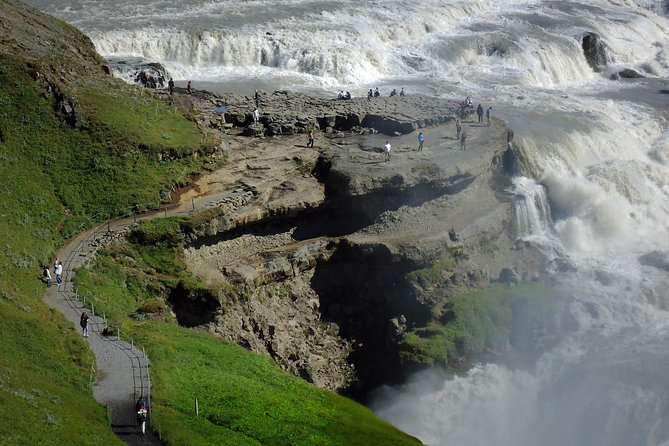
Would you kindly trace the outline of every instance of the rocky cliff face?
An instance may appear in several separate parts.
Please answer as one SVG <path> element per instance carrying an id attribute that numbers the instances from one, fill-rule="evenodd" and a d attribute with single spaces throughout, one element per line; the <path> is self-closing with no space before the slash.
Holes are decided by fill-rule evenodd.
<path id="1" fill-rule="evenodd" d="M 226 213 L 193 229 L 185 252 L 191 271 L 213 286 L 232 287 L 237 291 L 220 294 L 221 304 L 205 327 L 227 339 L 274 358 L 282 367 L 322 387 L 346 392 L 361 399 L 378 384 L 397 382 L 417 364 L 402 363 L 398 349 L 405 330 L 424 325 L 452 295 L 496 281 L 515 281 L 537 277 L 538 254 L 529 247 L 516 245 L 511 229 L 512 198 L 504 193 L 508 173 L 518 163 L 508 150 L 511 134 L 500 120 L 487 128 L 466 120 L 465 129 L 469 134 L 467 150 L 460 150 L 451 122 L 454 104 L 409 97 L 380 99 L 376 105 L 388 104 L 388 116 L 402 103 L 423 103 L 428 122 L 447 122 L 422 128 L 426 140 L 425 149 L 418 152 L 414 134 L 389 137 L 374 131 L 363 134 L 333 130 L 316 133 L 316 150 L 306 149 L 304 136 L 296 135 L 268 138 L 244 138 L 244 129 L 230 129 L 226 154 L 229 164 L 212 178 L 203 178 L 196 188 L 208 192 L 248 191 L 245 199 L 232 205 L 224 198 L 206 199 L 208 206 L 224 206 Z M 454 268 L 438 269 L 429 288 L 409 279 L 412 271 L 440 264 L 440 259 L 449 259 Z M 387 140 L 393 147 L 392 159 L 386 163 L 379 150 Z M 316 118 L 326 110 L 323 104 L 319 110 L 301 113 Z M 278 104 L 265 113 L 278 117 Z M 296 95 L 301 107 L 310 99 Z M 340 101 L 325 101 L 328 109 Z M 260 174 L 252 167 L 263 166 Z M 210 103 L 224 100 L 210 97 Z"/>

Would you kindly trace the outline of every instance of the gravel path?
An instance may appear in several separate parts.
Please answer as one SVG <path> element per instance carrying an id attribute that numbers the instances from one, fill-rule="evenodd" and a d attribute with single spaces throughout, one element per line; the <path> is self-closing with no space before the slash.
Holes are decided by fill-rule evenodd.
<path id="1" fill-rule="evenodd" d="M 97 401 L 109 408 L 113 432 L 129 445 L 162 445 L 158 438 L 148 430 L 145 435 L 141 435 L 135 421 L 134 405 L 140 396 L 150 397 L 149 361 L 142 351 L 116 336 L 103 336 L 102 332 L 106 326 L 105 320 L 98 314 L 91 315 L 90 309 L 86 309 L 78 298 L 71 281 L 76 268 L 84 264 L 101 245 L 101 240 L 115 233 L 127 226 L 129 222 L 117 222 L 109 229 L 107 225 L 85 232 L 72 240 L 57 253 L 63 264 L 63 283 L 59 285 L 54 282 L 45 295 L 46 304 L 58 310 L 80 330 L 79 321 L 83 310 L 90 315 L 88 343 L 96 358 L 96 381 L 93 387 L 94 396 Z M 150 417 L 148 424 L 150 428 Z"/>

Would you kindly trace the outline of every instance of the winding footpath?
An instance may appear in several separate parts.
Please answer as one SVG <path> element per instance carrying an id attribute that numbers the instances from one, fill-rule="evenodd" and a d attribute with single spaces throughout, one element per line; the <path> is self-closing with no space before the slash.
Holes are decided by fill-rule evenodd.
<path id="1" fill-rule="evenodd" d="M 135 420 L 135 403 L 140 396 L 150 398 L 150 379 L 149 370 L 150 362 L 145 353 L 117 336 L 103 336 L 102 332 L 106 327 L 106 321 L 98 314 L 91 315 L 91 311 L 79 300 L 72 283 L 74 271 L 88 260 L 100 246 L 100 239 L 104 235 L 123 228 L 133 221 L 116 221 L 112 227 L 99 227 L 81 234 L 60 249 L 57 254 L 63 265 L 62 284 L 53 283 L 46 293 L 45 298 L 47 304 L 58 310 L 80 330 L 79 322 L 82 312 L 86 311 L 89 315 L 89 335 L 86 339 L 95 356 L 96 373 L 93 393 L 96 400 L 109 408 L 112 431 L 129 445 L 163 445 L 161 441 L 148 429 L 145 435 L 141 434 Z"/>
<path id="2" fill-rule="evenodd" d="M 85 311 L 90 315 L 88 343 L 95 356 L 95 382 L 93 386 L 95 400 L 109 408 L 112 431 L 129 445 L 163 445 L 161 441 L 150 429 L 151 425 L 149 416 L 146 435 L 141 434 L 135 420 L 135 404 L 140 396 L 151 398 L 150 361 L 143 351 L 121 336 L 114 333 L 110 336 L 103 336 L 102 332 L 106 327 L 106 322 L 100 314 L 92 314 L 79 298 L 72 282 L 75 270 L 83 265 L 105 244 L 105 240 L 116 238 L 137 221 L 151 219 L 156 217 L 183 216 L 201 210 L 218 206 L 227 200 L 240 200 L 239 191 L 235 191 L 207 188 L 200 194 L 194 195 L 190 193 L 180 197 L 179 202 L 174 206 L 161 210 L 105 223 L 82 233 L 70 240 L 55 255 L 63 263 L 62 283 L 57 285 L 53 274 L 53 285 L 45 292 L 45 300 L 48 305 L 58 310 L 81 331 L 79 324 L 81 314 Z M 277 178 L 264 177 L 262 182 L 267 183 L 281 181 Z"/>

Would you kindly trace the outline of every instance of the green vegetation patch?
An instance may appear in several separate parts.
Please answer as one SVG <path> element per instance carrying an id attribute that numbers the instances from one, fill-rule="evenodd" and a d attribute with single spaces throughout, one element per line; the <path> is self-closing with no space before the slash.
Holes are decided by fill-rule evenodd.
<path id="1" fill-rule="evenodd" d="M 2 445 L 27 444 L 123 444 L 110 430 L 105 409 L 93 400 L 91 388 L 93 357 L 73 325 L 43 303 L 45 286 L 41 278 L 42 265 L 53 265 L 54 253 L 67 237 L 108 217 L 127 214 L 133 207 L 153 208 L 167 198 L 172 184 L 186 184 L 190 173 L 200 171 L 208 162 L 202 157 L 191 156 L 211 149 L 196 124 L 167 109 L 152 99 L 140 98 L 138 103 L 154 115 L 133 119 L 138 108 L 131 108 L 133 90 L 98 72 L 77 74 L 78 84 L 59 87 L 75 101 L 85 126 L 79 131 L 70 127 L 54 113 L 55 98 L 48 95 L 43 82 L 35 79 L 35 72 L 48 73 L 49 67 L 36 68 L 40 63 L 0 53 L 0 248 L 0 342 L 3 346 L 0 361 L 0 436 Z M 187 149 L 189 155 L 172 161 L 159 161 L 155 151 L 176 152 Z M 74 63 L 67 68 L 75 73 L 78 66 Z M 155 258 L 155 265 L 162 265 L 162 259 Z M 131 292 L 142 291 L 137 284 Z"/>
<path id="2" fill-rule="evenodd" d="M 523 307 L 529 309 L 522 315 L 537 320 L 544 319 L 552 313 L 559 298 L 557 292 L 541 286 L 528 284 L 513 288 L 496 286 L 482 290 L 458 295 L 437 311 L 433 320 L 423 327 L 407 332 L 401 346 L 401 356 L 404 361 L 428 364 L 442 364 L 455 371 L 461 370 L 480 360 L 489 359 L 506 350 L 512 341 L 512 330 L 517 308 Z"/>
<path id="3" fill-rule="evenodd" d="M 417 270 L 411 272 L 406 275 L 406 279 L 410 282 L 419 285 L 422 289 L 427 289 L 439 284 L 444 281 L 446 273 L 454 271 L 457 264 L 457 259 L 452 257 L 446 257 L 435 261 L 427 267 Z"/>

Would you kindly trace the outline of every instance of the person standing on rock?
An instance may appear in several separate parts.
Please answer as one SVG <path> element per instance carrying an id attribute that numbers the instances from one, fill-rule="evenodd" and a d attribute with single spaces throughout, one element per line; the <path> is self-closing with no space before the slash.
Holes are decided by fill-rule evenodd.
<path id="1" fill-rule="evenodd" d="M 461 134 L 460 138 L 461 150 L 466 150 L 466 133 L 463 131 Z"/>
<path id="2" fill-rule="evenodd" d="M 462 131 L 462 122 L 459 117 L 456 117 L 455 121 L 456 129 L 456 140 L 460 140 L 461 135 Z"/>
<path id="3" fill-rule="evenodd" d="M 188 94 L 191 94 L 192 96 L 192 86 L 191 81 L 188 81 L 186 89 Z"/>
<path id="4" fill-rule="evenodd" d="M 82 329 L 82 334 L 84 337 L 88 337 L 88 333 L 89 329 L 88 327 L 89 323 L 89 317 L 86 312 L 82 312 L 82 314 L 80 318 L 80 325 Z"/>
<path id="5" fill-rule="evenodd" d="M 391 146 L 388 140 L 386 142 L 383 149 L 384 155 L 384 161 L 389 161 L 391 157 Z"/>
<path id="6" fill-rule="evenodd" d="M 255 108 L 258 109 L 259 109 L 259 94 L 257 89 L 256 88 L 254 96 L 255 104 Z"/>
<path id="7" fill-rule="evenodd" d="M 254 108 L 253 113 L 252 111 L 253 119 L 254 124 L 257 124 L 259 121 L 259 113 L 257 108 Z"/>
<path id="8" fill-rule="evenodd" d="M 168 83 L 169 94 L 172 95 L 174 90 L 174 82 L 172 78 L 171 77 Z"/>
<path id="9" fill-rule="evenodd" d="M 314 134 L 313 130 L 310 130 L 308 134 L 308 137 L 307 148 L 313 148 L 314 146 Z"/>
<path id="10" fill-rule="evenodd" d="M 487 124 L 488 128 L 491 124 L 492 112 L 492 106 L 490 106 L 486 111 Z"/>
<path id="11" fill-rule="evenodd" d="M 481 104 L 479 104 L 476 111 L 478 116 L 478 123 L 480 123 L 480 125 L 483 121 L 483 108 Z"/>
<path id="12" fill-rule="evenodd" d="M 423 147 L 425 139 L 423 132 L 420 132 L 417 138 L 418 142 L 418 151 L 423 151 Z"/>

